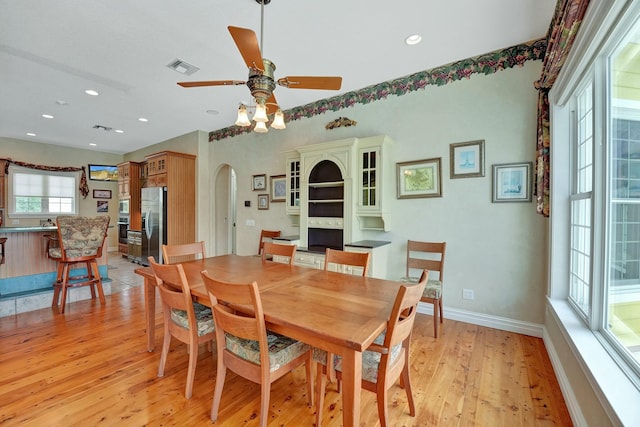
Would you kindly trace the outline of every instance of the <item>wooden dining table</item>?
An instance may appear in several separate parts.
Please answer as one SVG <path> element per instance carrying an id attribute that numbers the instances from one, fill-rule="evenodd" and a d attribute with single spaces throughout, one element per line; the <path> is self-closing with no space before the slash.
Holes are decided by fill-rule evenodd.
<path id="1" fill-rule="evenodd" d="M 271 330 L 341 356 L 343 360 L 342 375 L 343 426 L 359 426 L 362 368 L 362 353 L 386 327 L 398 289 L 403 283 L 367 277 L 350 275 L 311 268 L 266 261 L 254 256 L 225 255 L 182 263 L 192 294 L 201 303 L 211 305 L 200 272 L 206 269 L 210 275 L 221 281 L 243 283 L 258 282 L 267 327 Z M 150 266 L 134 270 L 144 278 L 148 350 L 153 352 L 155 345 L 155 304 L 156 298 L 155 277 Z"/>

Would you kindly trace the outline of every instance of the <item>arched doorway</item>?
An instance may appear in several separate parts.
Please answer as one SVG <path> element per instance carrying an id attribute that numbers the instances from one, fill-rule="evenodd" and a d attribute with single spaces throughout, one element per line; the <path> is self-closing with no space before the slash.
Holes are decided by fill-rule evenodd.
<path id="1" fill-rule="evenodd" d="M 236 181 L 236 175 L 234 169 L 228 165 L 223 165 L 217 172 L 214 183 L 215 195 L 214 211 L 215 215 L 215 228 L 214 251 L 215 255 L 235 254 L 236 252 Z"/>

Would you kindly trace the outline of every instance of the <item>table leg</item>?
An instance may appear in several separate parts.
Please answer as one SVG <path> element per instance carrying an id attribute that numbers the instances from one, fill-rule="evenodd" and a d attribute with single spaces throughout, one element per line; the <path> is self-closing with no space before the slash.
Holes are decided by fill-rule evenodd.
<path id="1" fill-rule="evenodd" d="M 147 342 L 147 348 L 149 352 L 154 351 L 155 345 L 155 304 L 156 300 L 155 287 L 150 281 L 150 279 L 144 278 L 145 302 L 145 310 Z"/>
<path id="2" fill-rule="evenodd" d="M 343 413 L 343 425 L 346 427 L 359 427 L 360 406 L 362 371 L 362 353 L 357 351 L 344 351 L 342 363 L 342 391 Z"/>

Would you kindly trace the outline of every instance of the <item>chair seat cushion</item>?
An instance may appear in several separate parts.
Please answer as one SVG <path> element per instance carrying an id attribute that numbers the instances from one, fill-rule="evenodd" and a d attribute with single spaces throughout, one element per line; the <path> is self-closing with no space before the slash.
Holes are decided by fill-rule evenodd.
<path id="1" fill-rule="evenodd" d="M 440 299 L 442 295 L 442 281 L 434 279 L 429 279 L 426 285 L 422 296 L 426 298 L 435 299 Z M 418 283 L 419 279 L 418 277 L 407 277 L 405 276 L 400 279 L 401 282 L 410 283 Z"/>
<path id="2" fill-rule="evenodd" d="M 195 302 L 193 304 L 198 330 L 198 335 L 200 336 L 214 332 L 214 321 L 211 308 Z M 189 328 L 188 316 L 186 310 L 172 309 L 171 312 L 171 320 L 178 325 L 188 330 Z"/>
<path id="3" fill-rule="evenodd" d="M 381 354 L 374 351 L 368 351 L 364 350 L 362 357 L 362 379 L 372 383 L 377 383 L 378 371 L 381 358 Z M 314 348 L 313 353 L 313 357 L 315 361 L 326 365 L 327 356 L 327 352 L 318 348 Z M 393 345 L 391 352 L 391 364 L 395 361 L 401 352 L 402 344 Z M 338 355 L 334 355 L 334 367 L 336 371 L 342 371 L 342 357 Z M 375 344 L 384 345 L 385 331 L 374 340 Z"/>
<path id="4" fill-rule="evenodd" d="M 66 249 L 66 257 L 70 259 L 91 256 L 97 256 L 99 248 L 81 248 L 77 249 Z M 49 248 L 49 254 L 50 258 L 58 259 L 56 258 L 62 258 L 62 252 L 60 248 Z"/>
<path id="5" fill-rule="evenodd" d="M 267 330 L 267 339 L 269 350 L 270 373 L 276 371 L 280 366 L 285 365 L 310 349 L 309 345 L 285 336 Z M 244 359 L 259 365 L 260 359 L 259 341 L 245 339 L 229 334 L 225 334 L 226 340 L 226 349 Z"/>

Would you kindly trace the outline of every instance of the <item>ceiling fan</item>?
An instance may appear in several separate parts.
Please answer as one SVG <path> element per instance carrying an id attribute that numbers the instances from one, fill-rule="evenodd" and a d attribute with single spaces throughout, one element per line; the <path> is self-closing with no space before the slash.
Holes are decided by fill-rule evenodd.
<path id="1" fill-rule="evenodd" d="M 263 123 L 261 132 L 267 132 L 264 123 L 268 120 L 266 114 L 276 113 L 281 120 L 284 118 L 273 93 L 277 84 L 292 89 L 312 89 L 339 90 L 342 82 L 342 77 L 313 76 L 287 76 L 274 80 L 275 64 L 262 56 L 261 48 L 262 44 L 264 21 L 264 5 L 269 4 L 271 0 L 256 0 L 261 6 L 261 33 L 260 46 L 254 30 L 232 26 L 227 27 L 249 70 L 248 81 L 231 80 L 196 81 L 192 82 L 179 82 L 178 85 L 187 88 L 209 86 L 247 85 L 256 103 L 256 112 L 255 121 Z M 246 119 L 241 124 L 240 115 L 244 108 L 244 117 L 246 118 L 246 106 L 241 105 L 237 124 L 243 126 L 249 126 L 250 122 Z M 264 114 L 258 112 L 259 108 L 263 110 Z M 281 127 L 285 128 L 283 120 Z"/>

